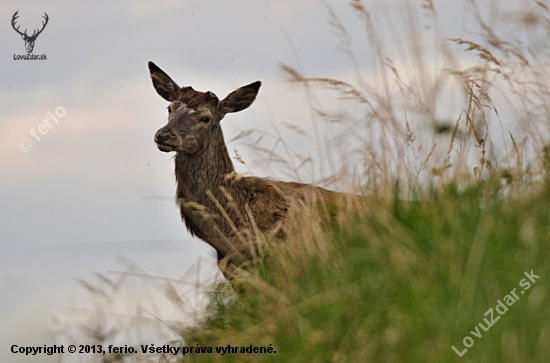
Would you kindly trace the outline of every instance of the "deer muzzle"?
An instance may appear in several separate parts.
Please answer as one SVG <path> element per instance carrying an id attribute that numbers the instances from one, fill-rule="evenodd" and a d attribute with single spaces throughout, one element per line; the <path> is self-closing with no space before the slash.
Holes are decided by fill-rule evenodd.
<path id="1" fill-rule="evenodd" d="M 154 139 L 155 142 L 160 151 L 169 152 L 174 151 L 178 147 L 181 142 L 179 142 L 177 135 L 170 131 L 165 130 L 161 129 L 156 132 Z"/>

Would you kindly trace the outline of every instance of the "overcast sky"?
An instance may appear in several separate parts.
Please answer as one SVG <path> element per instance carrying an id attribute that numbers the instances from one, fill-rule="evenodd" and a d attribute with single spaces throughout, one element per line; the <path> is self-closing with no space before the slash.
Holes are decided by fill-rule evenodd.
<path id="1" fill-rule="evenodd" d="M 327 76 L 353 80 L 353 64 L 336 47 L 338 43 L 329 24 L 330 16 L 322 2 L 316 0 L 162 1 L 19 1 L 3 0 L 0 12 L 0 324 L 0 361 L 5 362 L 37 362 L 56 361 L 45 356 L 29 359 L 8 353 L 11 344 L 53 344 L 48 318 L 66 307 L 80 307 L 87 295 L 74 278 L 94 281 L 93 270 L 117 280 L 116 271 L 125 271 L 127 266 L 116 257 L 123 256 L 141 268 L 143 273 L 174 279 L 180 278 L 203 255 L 205 264 L 214 262 L 214 253 L 205 243 L 192 239 L 186 232 L 172 198 L 175 191 L 172 155 L 159 152 L 153 141 L 153 134 L 166 123 L 166 102 L 158 96 L 152 87 L 146 64 L 151 59 L 179 83 L 202 91 L 211 90 L 221 98 L 236 88 L 257 80 L 263 81 L 259 95 L 253 106 L 239 114 L 227 115 L 222 124 L 226 139 L 231 139 L 244 130 L 256 128 L 273 132 L 273 126 L 286 122 L 308 129 L 309 112 L 306 97 L 300 88 L 290 85 L 278 64 L 298 66 L 309 76 Z M 419 3 L 410 0 L 408 8 L 398 1 L 365 1 L 373 13 L 383 39 L 390 39 L 403 30 L 408 11 L 418 12 L 419 28 L 432 24 L 423 18 Z M 371 59 L 364 35 L 364 26 L 345 0 L 327 1 L 353 37 L 353 47 L 364 64 L 365 77 L 374 77 L 367 64 Z M 435 0 L 443 32 L 452 38 L 465 35 L 468 19 L 462 14 L 468 2 Z M 11 26 L 11 18 L 17 10 L 19 30 L 40 28 L 45 11 L 50 21 L 36 40 L 33 55 L 47 55 L 47 61 L 14 60 L 14 55 L 26 55 L 24 42 Z M 282 173 L 255 162 L 255 155 L 235 141 L 229 145 L 230 153 L 236 147 L 249 166 L 236 165 L 240 172 L 285 177 Z M 37 130 L 51 114 L 59 120 L 43 135 Z M 388 56 L 396 56 L 399 50 L 389 46 Z M 529 2 L 499 1 L 502 6 Z M 296 145 L 308 154 L 312 145 Z M 207 268 L 202 276 L 213 275 L 216 269 Z"/>

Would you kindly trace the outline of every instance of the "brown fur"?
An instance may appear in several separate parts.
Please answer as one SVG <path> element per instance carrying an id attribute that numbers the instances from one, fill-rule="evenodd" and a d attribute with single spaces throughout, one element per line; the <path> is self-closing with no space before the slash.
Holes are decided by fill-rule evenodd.
<path id="1" fill-rule="evenodd" d="M 292 200 L 304 200 L 314 197 L 321 203 L 332 202 L 338 194 L 312 185 L 280 181 L 254 177 L 244 177 L 236 173 L 226 147 L 220 123 L 226 113 L 241 111 L 251 105 L 259 90 L 261 83 L 257 81 L 234 91 L 221 101 L 211 92 L 200 92 L 188 87 L 180 88 L 172 79 L 153 63 L 149 61 L 149 68 L 155 89 L 165 99 L 170 102 L 168 124 L 157 131 L 155 141 L 160 150 L 166 152 L 176 151 L 175 164 L 175 172 L 177 183 L 177 198 L 183 220 L 190 233 L 202 239 L 216 249 L 219 262 L 237 265 L 252 258 L 253 252 L 248 242 L 251 232 L 258 231 L 264 234 L 273 234 L 280 230 Z M 222 269 L 227 278 L 229 273 Z"/>

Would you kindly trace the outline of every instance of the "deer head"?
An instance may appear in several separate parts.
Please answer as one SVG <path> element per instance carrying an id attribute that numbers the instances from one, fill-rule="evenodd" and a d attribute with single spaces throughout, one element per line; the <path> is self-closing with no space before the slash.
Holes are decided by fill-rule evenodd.
<path id="1" fill-rule="evenodd" d="M 34 30 L 32 35 L 31 36 L 27 35 L 26 31 L 23 33 L 19 31 L 19 25 L 16 29 L 16 20 L 19 16 L 18 15 L 18 11 L 16 11 L 12 18 L 12 26 L 16 32 L 20 34 L 22 38 L 25 42 L 25 45 L 27 53 L 32 53 L 34 47 L 35 41 L 38 36 L 44 29 L 49 19 L 47 13 L 45 13 L 45 17 L 44 15 L 45 21 L 43 24 L 42 29 L 38 30 Z"/>
<path id="2" fill-rule="evenodd" d="M 261 85 L 260 80 L 237 89 L 220 101 L 214 93 L 197 91 L 190 87 L 180 87 L 164 72 L 151 61 L 148 65 L 154 88 L 161 97 L 170 102 L 168 109 L 168 123 L 156 132 L 154 139 L 159 149 L 164 152 L 174 151 L 184 154 L 193 154 L 204 149 L 215 138 L 211 135 L 221 135 L 220 122 L 227 113 L 237 112 L 245 109 L 251 105 L 255 99 Z"/>

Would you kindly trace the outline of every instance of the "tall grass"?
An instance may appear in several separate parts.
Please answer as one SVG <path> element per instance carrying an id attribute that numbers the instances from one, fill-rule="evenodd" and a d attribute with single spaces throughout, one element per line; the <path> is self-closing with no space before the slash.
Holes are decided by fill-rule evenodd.
<path id="1" fill-rule="evenodd" d="M 243 284 L 237 299 L 227 299 L 223 288 L 216 289 L 202 323 L 181 333 L 187 346 L 274 346 L 276 354 L 187 354 L 182 361 L 213 362 L 441 362 L 452 361 L 485 362 L 547 362 L 550 356 L 549 264 L 545 262 L 550 249 L 549 119 L 548 42 L 550 11 L 545 2 L 534 2 L 508 13 L 496 3 L 466 0 L 469 38 L 446 36 L 439 22 L 435 1 L 403 2 L 403 26 L 390 21 L 383 29 L 366 2 L 355 0 L 349 2 L 362 24 L 373 61 L 370 69 L 361 68 L 369 62 L 356 58 L 351 33 L 335 11 L 326 6 L 339 48 L 349 57 L 356 76 L 350 80 L 305 75 L 304 69 L 281 65 L 291 81 L 303 87 L 312 111 L 312 129 L 317 148 L 316 163 L 277 137 L 273 146 L 264 148 L 266 160 L 299 176 L 305 167 L 315 183 L 335 188 L 349 188 L 374 196 L 358 210 L 340 210 L 335 221 L 327 224 L 315 208 L 300 205 L 288 220 L 285 241 L 266 241 L 266 256 L 246 266 L 237 280 Z M 349 105 L 350 113 L 325 106 L 331 96 Z M 427 40 L 433 52 L 425 54 Z M 304 130 L 289 128 L 300 136 Z M 428 36 L 421 28 L 429 24 Z M 498 301 L 510 303 L 504 309 Z M 328 140 L 321 135 L 337 135 Z M 398 199 L 417 200 L 406 203 Z"/>
<path id="2" fill-rule="evenodd" d="M 455 189 L 433 191 L 431 202 L 390 207 L 374 204 L 361 214 L 349 214 L 328 229 L 321 230 L 312 215 L 303 212 L 294 214 L 286 243 L 272 246 L 267 259 L 249 269 L 241 278 L 243 288 L 237 299 L 227 303 L 219 291 L 211 300 L 211 314 L 206 315 L 202 324 L 184 333 L 183 337 L 189 346 L 275 346 L 275 354 L 187 354 L 183 361 L 220 362 L 445 362 L 459 359 L 452 346 L 463 353 L 465 336 L 475 341 L 461 359 L 471 362 L 546 362 L 550 356 L 550 305 L 548 301 L 548 276 L 550 271 L 546 256 L 550 251 L 550 207 L 548 192 L 525 199 L 505 202 L 498 198 L 489 198 L 480 209 L 480 196 L 488 192 L 478 185 L 460 192 Z M 480 338 L 471 335 L 480 322 L 487 328 L 484 319 L 490 307 L 500 318 L 487 332 L 478 327 Z M 519 299 L 500 317 L 495 308 L 515 288 Z M 531 270 L 540 277 L 522 295 L 520 282 Z"/>
<path id="3" fill-rule="evenodd" d="M 327 5 L 331 26 L 337 38 L 337 48 L 349 58 L 353 75 L 343 79 L 306 75 L 306 70 L 284 64 L 280 66 L 290 81 L 302 86 L 311 109 L 311 135 L 307 135 L 300 120 L 271 136 L 272 144 L 259 145 L 256 130 L 248 130 L 236 139 L 246 139 L 261 163 L 272 163 L 295 177 L 342 190 L 344 181 L 351 180 L 366 193 L 385 191 L 391 193 L 393 183 L 398 180 L 404 191 L 422 189 L 429 184 L 444 185 L 449 182 L 467 184 L 496 174 L 508 180 L 539 179 L 545 175 L 542 151 L 548 141 L 548 53 L 549 10 L 544 2 L 517 2 L 515 10 L 500 8 L 498 2 L 467 0 L 463 1 L 467 13 L 456 22 L 462 22 L 469 39 L 445 34 L 433 1 L 395 2 L 390 5 L 368 6 L 366 2 L 355 0 L 349 2 L 363 26 L 365 34 L 351 34 L 335 12 Z M 306 155 L 296 147 L 297 142 L 286 142 L 284 135 L 314 140 L 316 151 Z M 359 50 L 365 59 L 358 59 L 355 53 L 360 47 L 367 47 L 369 51 Z"/>

